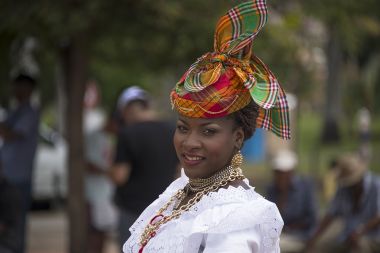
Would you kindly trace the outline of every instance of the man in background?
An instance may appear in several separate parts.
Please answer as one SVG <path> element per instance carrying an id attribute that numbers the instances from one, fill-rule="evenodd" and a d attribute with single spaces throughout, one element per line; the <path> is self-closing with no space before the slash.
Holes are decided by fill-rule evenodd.
<path id="1" fill-rule="evenodd" d="M 380 179 L 367 170 L 367 165 L 359 155 L 355 154 L 345 154 L 338 158 L 335 168 L 335 172 L 338 188 L 327 210 L 327 212 L 310 239 L 307 244 L 307 252 L 319 252 L 314 249 L 319 249 L 320 247 L 315 247 L 316 243 L 333 222 L 340 219 L 344 228 L 336 238 L 326 238 L 325 242 L 321 245 L 320 252 L 325 252 L 343 253 L 358 252 L 364 253 L 371 252 L 380 252 Z"/>
<path id="2" fill-rule="evenodd" d="M 284 221 L 283 231 L 281 235 L 280 245 L 282 252 L 288 253 L 293 252 L 302 252 L 304 244 L 310 235 L 315 225 L 317 216 L 317 202 L 313 185 L 310 179 L 299 176 L 295 170 L 298 163 L 298 159 L 295 153 L 289 150 L 281 150 L 273 158 L 271 166 L 273 170 L 273 183 L 268 187 L 267 194 L 267 199 L 275 203 L 279 210 Z"/>
<path id="3" fill-rule="evenodd" d="M 17 235 L 17 228 L 21 222 L 20 209 L 19 203 L 20 205 L 19 195 L 17 189 L 9 184 L 2 176 L 1 167 L 0 170 L 0 253 L 16 253 L 18 248 L 18 243 L 17 238 L 14 237 Z"/>
<path id="4" fill-rule="evenodd" d="M 20 210 L 21 220 L 18 224 L 15 238 L 18 246 L 17 253 L 25 253 L 27 215 L 31 202 L 31 194 L 33 165 L 37 146 L 39 121 L 39 111 L 31 105 L 31 97 L 37 82 L 29 76 L 25 75 L 18 75 L 12 82 L 12 92 L 17 104 L 15 108 L 9 112 L 8 116 L 4 122 L 0 123 L 0 136 L 3 140 L 3 145 L 0 153 L 1 157 L 0 160 L 4 178 L 9 184 L 16 188 L 19 194 L 21 211 Z"/>
<path id="5" fill-rule="evenodd" d="M 159 119 L 155 111 L 152 107 L 150 98 L 147 92 L 135 86 L 125 89 L 121 95 L 118 102 L 118 107 L 125 124 L 119 135 L 116 153 L 115 163 L 111 171 L 110 175 L 117 187 L 115 197 L 116 204 L 119 208 L 120 214 L 119 228 L 120 244 L 123 245 L 130 235 L 129 229 L 138 217 L 141 212 L 162 193 L 169 184 L 174 178 L 178 162 L 173 144 L 173 137 L 175 129 L 174 124 Z"/>
<path id="6" fill-rule="evenodd" d="M 109 235 L 116 229 L 117 221 L 117 211 L 112 200 L 114 191 L 114 186 L 108 175 L 112 162 L 115 146 L 114 140 L 118 131 L 118 125 L 113 114 L 105 120 L 102 120 L 98 129 L 95 129 L 85 134 L 85 150 L 86 166 L 85 189 L 85 194 L 88 210 L 88 226 L 87 253 L 100 253 L 105 252 L 106 241 Z"/>

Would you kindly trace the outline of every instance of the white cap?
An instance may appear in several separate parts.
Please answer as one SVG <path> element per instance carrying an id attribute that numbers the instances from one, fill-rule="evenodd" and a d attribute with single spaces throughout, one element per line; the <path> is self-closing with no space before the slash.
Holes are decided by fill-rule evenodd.
<path id="1" fill-rule="evenodd" d="M 294 169 L 297 165 L 298 164 L 298 160 L 297 156 L 293 151 L 289 150 L 281 150 L 277 152 L 272 161 L 272 168 L 273 170 L 284 171 L 290 171 Z"/>
<path id="2" fill-rule="evenodd" d="M 139 100 L 147 101 L 149 100 L 148 95 L 146 91 L 142 89 L 137 86 L 131 86 L 123 91 L 119 97 L 118 102 L 118 109 L 120 110 L 126 106 L 132 101 Z"/>

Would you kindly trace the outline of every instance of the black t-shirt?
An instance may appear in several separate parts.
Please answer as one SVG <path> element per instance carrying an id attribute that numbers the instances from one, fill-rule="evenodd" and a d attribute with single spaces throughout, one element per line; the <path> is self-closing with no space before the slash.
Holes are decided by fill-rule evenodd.
<path id="1" fill-rule="evenodd" d="M 148 121 L 134 124 L 123 129 L 118 138 L 115 162 L 117 163 L 128 162 L 131 166 L 131 172 L 129 180 L 122 186 L 117 187 L 115 197 L 115 201 L 118 206 L 131 212 L 138 214 L 142 212 L 146 207 L 158 197 L 174 179 L 176 166 L 178 162 L 173 143 L 173 137 L 175 128 L 174 125 L 167 122 L 155 121 Z"/>

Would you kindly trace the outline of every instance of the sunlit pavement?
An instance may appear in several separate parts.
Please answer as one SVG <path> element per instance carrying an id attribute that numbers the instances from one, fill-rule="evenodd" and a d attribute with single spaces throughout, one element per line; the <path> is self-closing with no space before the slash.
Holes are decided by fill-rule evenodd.
<path id="1" fill-rule="evenodd" d="M 29 220 L 28 247 L 27 253 L 68 253 L 67 248 L 68 236 L 67 232 L 68 228 L 67 219 L 63 211 L 35 211 L 30 213 Z M 110 240 L 108 244 L 104 253 L 118 253 L 121 252 L 117 250 L 117 246 Z"/>

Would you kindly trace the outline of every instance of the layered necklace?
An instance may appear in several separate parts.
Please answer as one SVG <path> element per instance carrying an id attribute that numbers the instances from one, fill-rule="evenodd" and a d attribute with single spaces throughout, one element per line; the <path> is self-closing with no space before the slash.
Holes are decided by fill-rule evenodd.
<path id="1" fill-rule="evenodd" d="M 170 199 L 158 212 L 150 221 L 148 225 L 145 228 L 141 236 L 139 253 L 142 253 L 145 246 L 146 246 L 150 239 L 154 237 L 160 227 L 170 221 L 179 217 L 183 213 L 187 211 L 194 205 L 201 200 L 201 198 L 211 192 L 213 192 L 233 181 L 240 180 L 245 178 L 240 167 L 232 165 L 229 166 L 210 177 L 205 179 L 189 179 L 189 183 L 182 189 L 181 189 L 174 195 Z M 181 203 L 190 191 L 195 194 L 186 204 L 180 206 Z M 173 210 L 170 215 L 162 215 L 173 203 L 176 203 Z"/>

